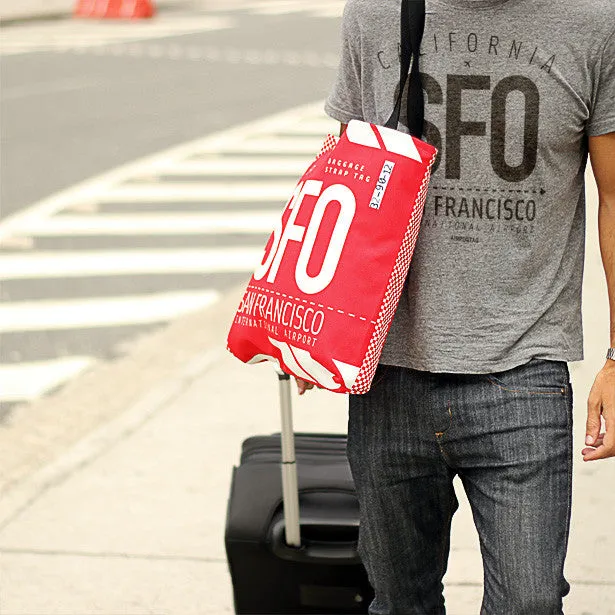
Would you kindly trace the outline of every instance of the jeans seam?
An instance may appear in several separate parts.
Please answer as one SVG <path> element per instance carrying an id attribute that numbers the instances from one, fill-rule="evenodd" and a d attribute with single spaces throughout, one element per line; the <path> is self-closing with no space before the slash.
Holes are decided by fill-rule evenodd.
<path id="1" fill-rule="evenodd" d="M 551 396 L 566 395 L 568 388 L 567 386 L 563 386 L 557 391 L 538 391 L 526 389 L 518 389 L 507 387 L 503 385 L 488 376 L 486 379 L 493 385 L 504 391 L 516 393 L 524 393 L 532 395 L 544 395 Z"/>
<path id="2" fill-rule="evenodd" d="M 449 468 L 452 468 L 452 464 L 450 458 L 442 446 L 441 440 L 441 436 L 436 435 L 438 445 L 441 455 L 442 456 L 444 461 Z"/>
<path id="3" fill-rule="evenodd" d="M 572 501 L 573 493 L 571 484 L 573 471 L 573 440 L 572 436 L 573 422 L 573 400 L 571 394 L 568 399 L 567 426 L 567 430 L 569 435 L 568 442 L 568 457 L 567 461 L 568 471 L 568 478 L 567 476 L 569 492 L 567 500 L 566 517 L 566 529 L 564 551 L 565 556 L 568 550 L 571 520 Z M 564 579 L 567 583 L 565 576 Z"/>
<path id="4" fill-rule="evenodd" d="M 440 559 L 440 581 L 441 583 L 445 572 L 445 553 L 447 541 L 447 536 L 446 533 L 443 537 L 443 541 L 441 546 Z M 448 538 L 450 541 L 450 536 L 451 526 L 453 514 L 452 498 L 449 498 L 449 504 L 450 508 L 447 517 L 447 521 L 446 526 L 448 533 Z"/>
<path id="5" fill-rule="evenodd" d="M 444 449 L 442 445 L 442 439 L 445 435 L 448 430 L 451 426 L 453 417 L 452 414 L 451 401 L 448 402 L 447 412 L 449 419 L 449 423 L 447 427 L 443 431 L 439 431 L 435 432 L 436 440 L 437 441 L 441 456 L 442 456 L 447 466 L 452 467 L 451 459 L 450 458 Z"/>

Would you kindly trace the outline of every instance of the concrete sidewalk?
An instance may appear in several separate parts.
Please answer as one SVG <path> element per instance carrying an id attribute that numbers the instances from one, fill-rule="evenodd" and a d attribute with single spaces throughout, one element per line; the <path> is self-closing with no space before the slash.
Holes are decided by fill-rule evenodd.
<path id="1" fill-rule="evenodd" d="M 147 613 L 177 615 L 232 613 L 232 598 L 223 545 L 224 523 L 232 464 L 236 463 L 243 437 L 279 430 L 277 382 L 269 366 L 243 366 L 224 351 L 225 330 L 240 297 L 237 293 L 225 300 L 217 319 L 212 316 L 211 326 L 217 331 L 217 341 L 177 374 L 169 374 L 169 379 L 111 423 L 86 438 L 44 470 L 21 482 L 0 501 L 0 614 L 5 615 L 138 615 Z M 567 572 L 573 588 L 566 607 L 566 615 L 615 615 L 615 536 L 610 529 L 615 508 L 615 462 L 609 461 L 587 466 L 580 461 L 585 417 L 585 402 L 593 377 L 603 362 L 607 323 L 605 288 L 593 230 L 590 234 L 585 301 L 588 360 L 572 368 L 576 393 L 575 499 Z M 446 591 L 449 615 L 478 614 L 482 588 L 482 570 L 476 537 L 466 500 L 454 520 L 452 548 Z M 315 390 L 295 402 L 295 426 L 296 430 L 345 432 L 345 398 Z M 595 224 L 595 192 L 588 208 L 592 230 Z"/>

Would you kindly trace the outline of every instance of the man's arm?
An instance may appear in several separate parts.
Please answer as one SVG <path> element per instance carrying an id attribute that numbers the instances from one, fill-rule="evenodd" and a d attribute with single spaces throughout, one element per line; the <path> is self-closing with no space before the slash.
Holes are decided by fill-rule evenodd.
<path id="1" fill-rule="evenodd" d="M 590 137 L 589 146 L 592 166 L 598 187 L 599 199 L 599 232 L 601 253 L 606 275 L 610 307 L 610 346 L 615 348 L 615 132 L 601 136 Z M 591 461 L 615 456 L 615 361 L 609 359 L 596 378 L 588 399 L 588 415 L 586 431 L 586 444 L 589 446 L 582 451 L 584 461 Z M 605 432 L 601 433 L 601 415 L 604 419 L 606 428 Z"/>

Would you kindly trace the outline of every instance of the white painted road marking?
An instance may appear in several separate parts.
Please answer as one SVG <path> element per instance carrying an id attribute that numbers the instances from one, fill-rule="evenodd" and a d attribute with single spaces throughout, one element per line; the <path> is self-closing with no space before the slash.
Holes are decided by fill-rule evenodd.
<path id="1" fill-rule="evenodd" d="M 195 15 L 178 17 L 164 16 L 146 20 L 132 20 L 128 22 L 96 20 L 68 20 L 29 24 L 20 24 L 2 28 L 2 36 L 0 40 L 0 55 L 10 55 L 42 51 L 90 48 L 97 46 L 168 37 L 210 31 L 228 29 L 235 25 L 234 20 L 223 16 Z"/>
<path id="2" fill-rule="evenodd" d="M 93 357 L 82 357 L 75 356 L 38 362 L 0 365 L 0 400 L 8 402 L 17 402 L 35 399 L 81 373 L 96 361 Z"/>
<path id="3" fill-rule="evenodd" d="M 81 216 L 64 215 L 52 217 L 30 225 L 27 230 L 28 234 L 33 237 L 73 237 L 110 235 L 121 236 L 175 235 L 196 235 L 207 234 L 211 235 L 228 234 L 270 234 L 279 217 L 279 211 L 269 210 L 258 211 L 213 213 L 176 213 L 168 214 L 118 215 L 108 214 Z"/>
<path id="4" fill-rule="evenodd" d="M 341 17 L 345 4 L 346 0 L 249 0 L 230 2 L 227 0 L 222 0 L 219 2 L 214 2 L 210 4 L 210 9 L 226 12 L 248 12 L 263 15 L 286 15 L 298 13 L 308 14 L 312 16 L 323 17 Z"/>
<path id="5" fill-rule="evenodd" d="M 263 255 L 263 249 L 235 248 L 222 248 L 216 249 L 146 250 L 142 249 L 116 250 L 37 252 L 29 254 L 0 255 L 0 280 L 18 280 L 48 278 L 94 277 L 118 275 L 138 275 L 147 274 L 156 275 L 176 273 L 181 274 L 193 273 L 200 274 L 250 272 L 255 269 Z"/>
<path id="6" fill-rule="evenodd" d="M 242 175 L 290 176 L 296 179 L 302 175 L 306 167 L 306 157 L 262 157 L 255 158 L 236 158 L 231 167 L 225 159 L 215 158 L 205 158 L 180 161 L 161 161 L 154 171 L 164 175 L 179 176 L 204 175 L 238 177 Z"/>
<path id="7" fill-rule="evenodd" d="M 79 91 L 86 88 L 101 87 L 103 82 L 89 78 L 76 78 L 72 79 L 65 79 L 52 82 L 41 82 L 24 86 L 18 86 L 0 89 L 2 102 L 18 100 L 32 96 Z"/>
<path id="8" fill-rule="evenodd" d="M 296 154 L 298 153 L 315 155 L 319 151 L 323 141 L 323 137 L 307 138 L 298 137 L 296 138 L 271 138 L 249 139 L 228 144 L 228 146 L 221 148 L 221 151 L 229 153 L 247 153 L 251 154 L 265 152 L 280 154 Z"/>
<path id="9" fill-rule="evenodd" d="M 258 3 L 254 3 L 252 10 L 255 13 L 262 15 L 283 15 L 293 13 L 300 11 L 304 8 L 306 3 L 302 0 L 274 0 L 272 1 L 265 1 Z"/>
<path id="10" fill-rule="evenodd" d="M 279 65 L 284 66 L 335 69 L 338 65 L 339 59 L 337 54 L 328 52 L 318 53 L 313 51 L 271 48 L 262 49 L 231 47 L 201 46 L 171 43 L 131 43 L 127 44 L 114 44 L 85 47 L 79 46 L 54 49 L 55 52 L 82 55 L 89 55 L 154 59 L 216 63 L 241 64 L 274 66 Z"/>
<path id="11" fill-rule="evenodd" d="M 183 183 L 166 181 L 167 182 L 126 184 L 109 190 L 100 198 L 100 202 L 109 203 L 147 203 L 154 204 L 168 202 L 172 203 L 183 202 L 221 203 L 236 202 L 260 202 L 285 203 L 297 182 L 290 181 L 272 181 L 233 183 L 227 182 L 213 182 L 201 183 L 193 182 Z"/>
<path id="12" fill-rule="evenodd" d="M 0 332 L 45 331 L 67 329 L 130 326 L 164 322 L 209 306 L 219 300 L 219 293 L 209 290 L 190 292 L 172 292 L 138 296 L 131 296 L 77 300 L 18 302 L 0 305 Z"/>

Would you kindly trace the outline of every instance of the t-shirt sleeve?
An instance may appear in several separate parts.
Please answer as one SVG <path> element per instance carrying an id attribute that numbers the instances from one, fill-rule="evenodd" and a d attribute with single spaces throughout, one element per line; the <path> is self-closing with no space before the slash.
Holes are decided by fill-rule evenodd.
<path id="1" fill-rule="evenodd" d="M 346 124 L 353 119 L 363 119 L 361 88 L 361 35 L 355 2 L 350 0 L 345 7 L 342 23 L 342 41 L 339 65 L 336 78 L 329 96 L 325 104 L 325 111 L 330 117 Z"/>
<path id="2" fill-rule="evenodd" d="M 615 30 L 608 40 L 604 48 L 598 65 L 597 80 L 591 114 L 587 128 L 587 134 L 590 136 L 598 136 L 610 133 L 615 131 Z"/>

